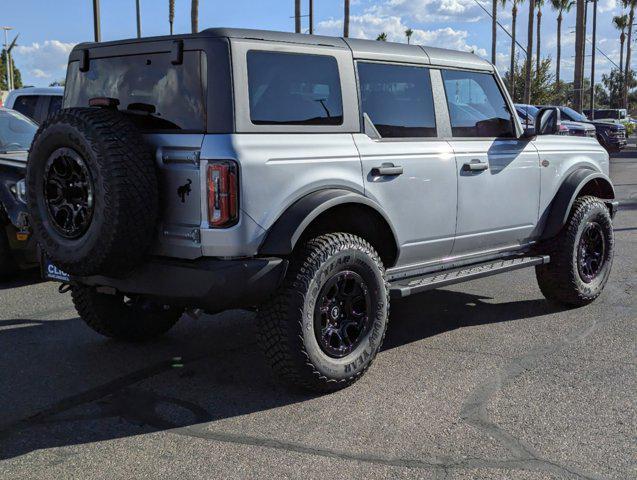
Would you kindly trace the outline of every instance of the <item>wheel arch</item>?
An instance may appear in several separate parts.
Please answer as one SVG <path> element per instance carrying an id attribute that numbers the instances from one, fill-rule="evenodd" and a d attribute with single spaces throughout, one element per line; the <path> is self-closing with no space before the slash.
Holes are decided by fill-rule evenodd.
<path id="1" fill-rule="evenodd" d="M 558 234 L 567 221 L 573 205 L 577 198 L 586 195 L 592 195 L 604 200 L 613 215 L 618 204 L 612 200 L 616 199 L 614 188 L 609 178 L 601 172 L 586 168 L 580 168 L 569 174 L 562 183 L 557 192 L 552 202 L 544 229 L 540 239 L 546 239 L 551 238 Z"/>
<path id="2" fill-rule="evenodd" d="M 377 203 L 358 193 L 343 189 L 325 189 L 308 194 L 300 199 L 283 212 L 270 229 L 259 249 L 259 255 L 289 256 L 298 244 L 308 237 L 332 231 L 340 231 L 356 234 L 370 242 L 378 252 L 386 267 L 394 265 L 399 255 L 399 245 L 395 231 L 387 215 Z"/>

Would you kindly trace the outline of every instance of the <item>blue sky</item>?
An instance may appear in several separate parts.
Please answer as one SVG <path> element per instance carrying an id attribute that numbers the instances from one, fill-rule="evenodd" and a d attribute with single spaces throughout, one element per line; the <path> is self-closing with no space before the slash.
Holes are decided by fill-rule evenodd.
<path id="1" fill-rule="evenodd" d="M 351 36 L 371 39 L 384 30 L 391 41 L 405 41 L 404 30 L 409 26 L 415 32 L 411 40 L 415 43 L 473 51 L 490 59 L 490 20 L 473 0 L 352 0 Z M 25 84 L 44 86 L 63 77 L 68 53 L 74 44 L 93 39 L 92 20 L 92 0 L 11 0 L 0 12 L 0 24 L 12 26 L 20 36 L 15 55 L 15 63 L 22 71 Z M 200 28 L 219 26 L 257 28 L 293 31 L 294 0 L 200 0 Z M 103 40 L 121 39 L 135 36 L 135 0 L 101 0 Z M 612 16 L 621 12 L 618 0 L 599 0 L 598 39 L 600 47 L 614 62 L 619 63 L 619 33 L 611 25 Z M 315 0 L 315 32 L 331 35 L 341 35 L 343 0 Z M 168 0 L 141 0 L 143 36 L 168 34 Z M 568 81 L 572 76 L 574 36 L 573 31 L 575 8 L 564 19 L 562 77 Z M 556 15 L 547 4 L 543 10 L 542 47 L 543 55 L 555 58 L 556 34 Z M 176 0 L 175 32 L 190 31 L 190 0 Z M 508 64 L 510 39 L 501 31 L 498 38 L 498 66 L 503 73 Z M 526 45 L 526 20 L 528 11 L 524 2 L 520 7 L 518 33 L 520 43 Z M 598 79 L 611 68 L 611 63 L 599 54 L 597 65 Z M 509 29 L 511 8 L 508 4 L 500 13 L 500 21 Z M 307 13 L 308 0 L 303 0 L 303 14 Z M 478 0 L 490 10 L 490 0 Z M 302 23 L 307 29 L 307 17 Z"/>

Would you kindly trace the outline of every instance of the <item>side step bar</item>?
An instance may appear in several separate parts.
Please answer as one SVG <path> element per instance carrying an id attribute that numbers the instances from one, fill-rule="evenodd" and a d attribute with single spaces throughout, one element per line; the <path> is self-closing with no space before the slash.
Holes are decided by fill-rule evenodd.
<path id="1" fill-rule="evenodd" d="M 528 256 L 509 259 L 492 261 L 448 270 L 441 272 L 437 272 L 401 279 L 390 283 L 390 294 L 391 298 L 402 298 L 417 293 L 453 284 L 498 274 L 523 268 L 549 263 L 551 257 L 547 256 Z"/>

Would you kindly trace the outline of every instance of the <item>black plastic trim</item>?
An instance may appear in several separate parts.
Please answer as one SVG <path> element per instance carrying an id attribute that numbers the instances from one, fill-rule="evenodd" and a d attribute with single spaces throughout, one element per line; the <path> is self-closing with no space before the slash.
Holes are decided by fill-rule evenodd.
<path id="1" fill-rule="evenodd" d="M 615 193 L 612 184 L 606 176 L 591 169 L 585 168 L 581 168 L 568 175 L 560 187 L 552 202 L 541 238 L 542 240 L 551 238 L 558 234 L 567 221 L 572 207 L 580 191 L 591 181 L 597 179 L 605 183 L 612 193 L 608 199 L 615 199 Z"/>
<path id="2" fill-rule="evenodd" d="M 282 214 L 269 231 L 258 252 L 263 255 L 287 255 L 291 254 L 296 244 L 308 225 L 322 213 L 335 206 L 347 204 L 360 204 L 370 207 L 382 216 L 391 229 L 395 244 L 399 248 L 396 235 L 388 216 L 377 203 L 358 193 L 343 189 L 325 189 L 306 195 L 291 206 Z"/>
<path id="3" fill-rule="evenodd" d="M 210 313 L 236 308 L 251 308 L 257 306 L 269 298 L 277 289 L 287 270 L 287 261 L 280 258 L 256 258 L 229 260 L 223 260 L 212 258 L 203 258 L 192 261 L 157 258 L 153 258 L 125 277 L 119 278 L 98 276 L 84 277 L 71 277 L 71 283 L 99 287 L 110 287 L 121 293 L 142 295 L 160 298 L 167 303 L 184 307 L 201 308 Z"/>

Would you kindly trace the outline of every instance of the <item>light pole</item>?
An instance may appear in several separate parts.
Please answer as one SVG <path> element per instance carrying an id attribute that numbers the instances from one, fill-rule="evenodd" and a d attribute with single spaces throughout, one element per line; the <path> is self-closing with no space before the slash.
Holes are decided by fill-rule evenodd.
<path id="1" fill-rule="evenodd" d="M 141 23 L 140 4 L 140 0 L 136 0 L 136 11 L 137 31 L 137 38 L 141 38 Z"/>
<path id="2" fill-rule="evenodd" d="M 591 66 L 591 75 L 590 98 L 590 111 L 591 119 L 594 120 L 595 116 L 594 107 L 595 109 L 595 69 L 596 47 L 596 33 L 597 11 L 597 0 L 590 0 L 593 4 L 593 14 L 592 35 Z"/>
<path id="3" fill-rule="evenodd" d="M 14 27 L 5 26 L 0 27 L 4 30 L 4 40 L 5 60 L 6 76 L 7 86 L 7 90 L 10 91 L 12 90 L 12 82 L 10 61 L 10 57 L 8 41 L 8 31 L 12 30 Z"/>
<path id="4" fill-rule="evenodd" d="M 309 34 L 313 34 L 314 14 L 314 9 L 313 0 L 309 0 Z"/>
<path id="5" fill-rule="evenodd" d="M 99 0 L 93 0 L 93 6 L 94 34 L 95 42 L 101 42 L 100 16 L 100 5 Z"/>

